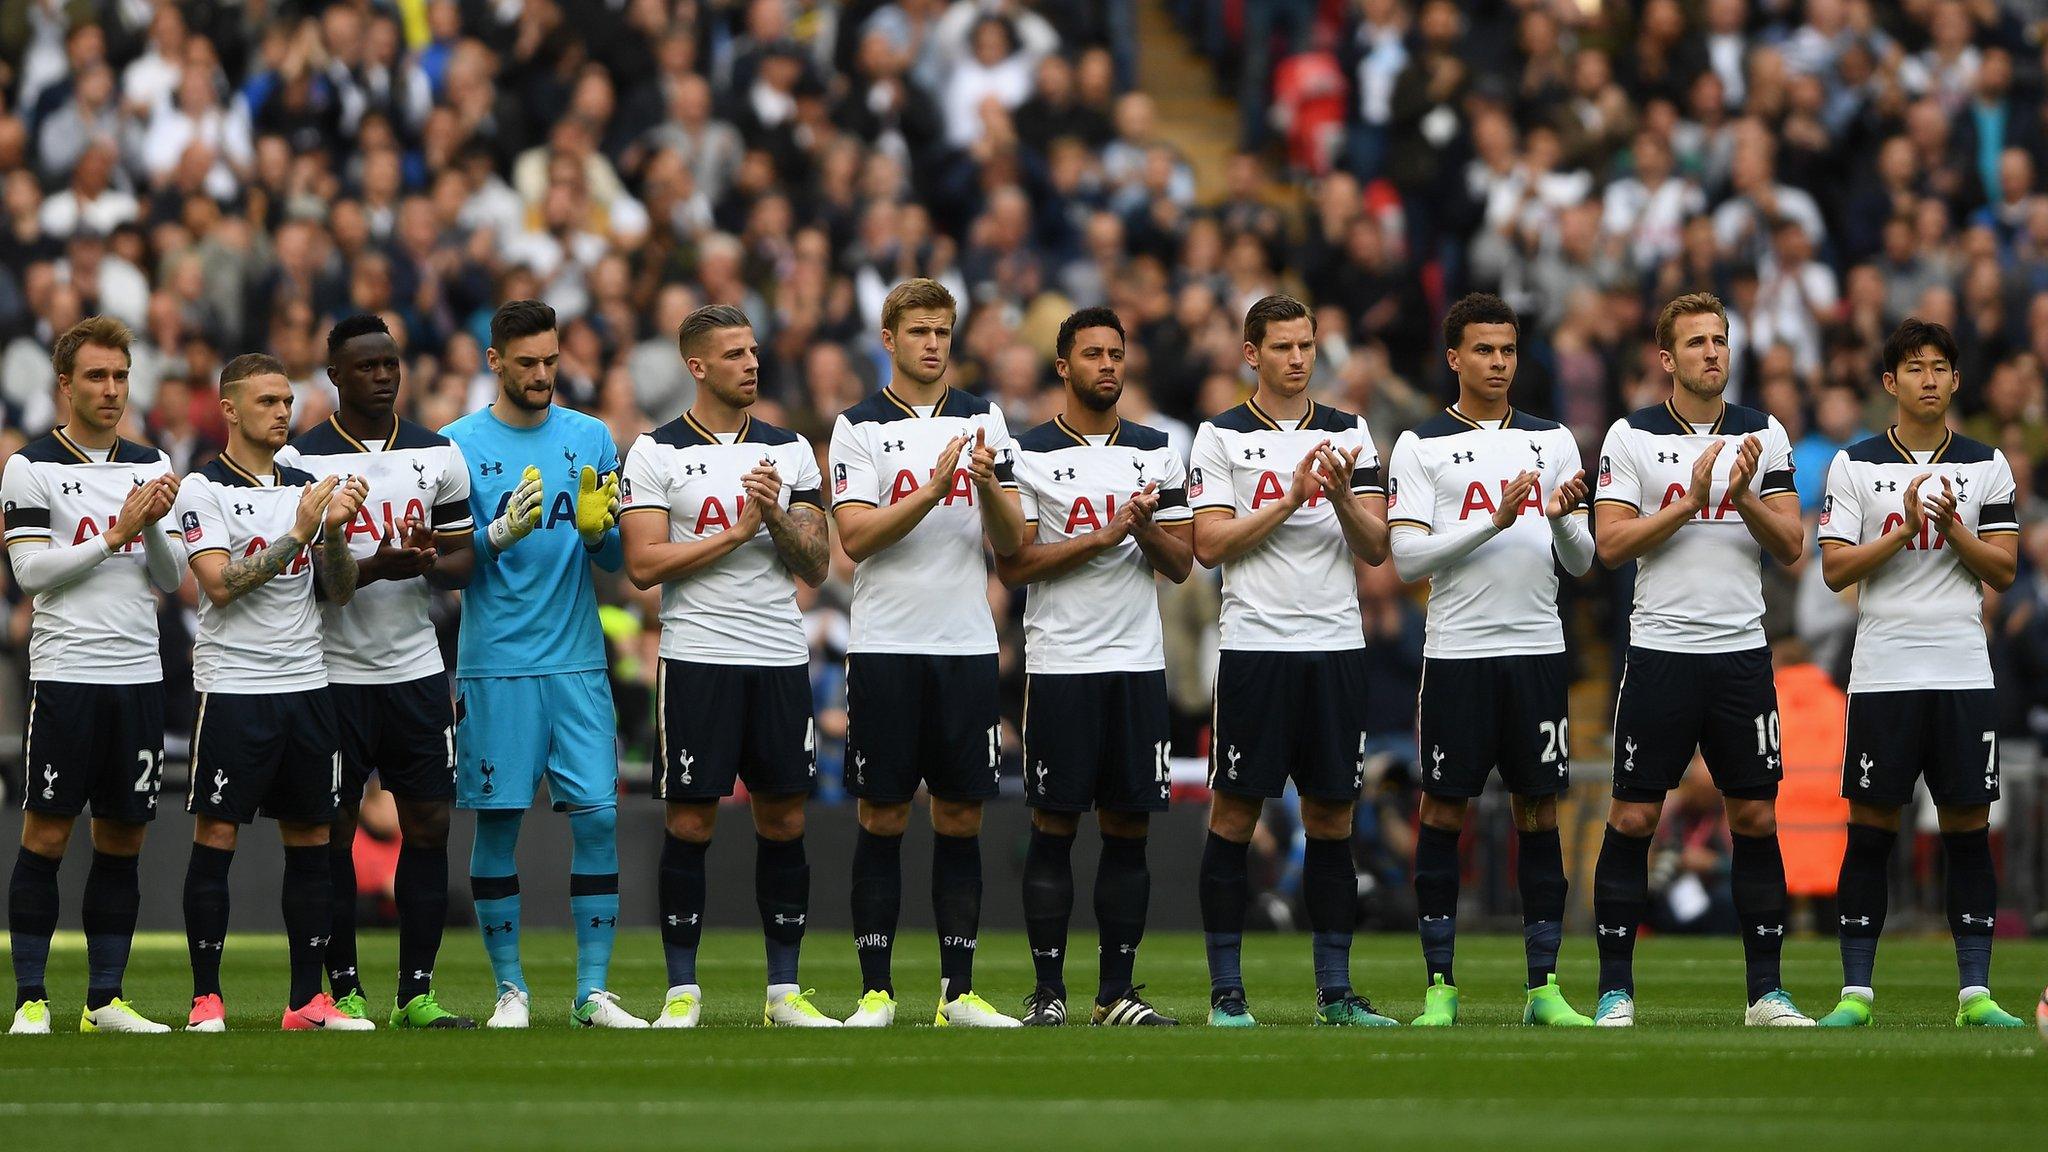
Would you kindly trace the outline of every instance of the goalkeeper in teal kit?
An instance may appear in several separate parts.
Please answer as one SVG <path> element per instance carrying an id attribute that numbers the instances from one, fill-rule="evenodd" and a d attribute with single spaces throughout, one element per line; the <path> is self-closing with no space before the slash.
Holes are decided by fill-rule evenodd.
<path id="1" fill-rule="evenodd" d="M 570 886 L 577 947 L 577 984 L 571 1019 L 584 1027 L 645 1028 L 605 987 L 618 915 L 615 722 L 591 566 L 620 570 L 618 455 L 606 424 L 552 402 L 560 350 L 554 311 L 531 300 L 507 303 L 492 316 L 488 364 L 500 383 L 494 404 L 444 428 L 468 463 L 477 564 L 463 599 L 457 670 L 457 804 L 478 814 L 470 871 L 477 918 L 500 994 L 488 1027 L 525 1028 L 531 1003 L 520 961 L 520 899 L 515 854 L 520 824 L 544 775 L 555 809 L 566 812 L 573 835 Z"/>

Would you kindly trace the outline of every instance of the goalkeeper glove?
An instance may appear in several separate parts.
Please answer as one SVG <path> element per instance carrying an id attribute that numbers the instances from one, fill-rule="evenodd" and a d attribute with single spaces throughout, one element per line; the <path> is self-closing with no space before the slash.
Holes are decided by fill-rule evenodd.
<path id="1" fill-rule="evenodd" d="M 487 528 L 487 539 L 494 550 L 502 553 L 527 536 L 539 525 L 542 516 L 544 497 L 541 471 L 530 464 L 522 472 L 520 482 L 511 495 L 503 513 Z"/>
<path id="2" fill-rule="evenodd" d="M 587 545 L 594 547 L 601 543 L 604 534 L 617 523 L 620 507 L 617 474 L 607 474 L 600 485 L 597 471 L 587 464 L 581 471 L 575 514 L 576 527 Z"/>

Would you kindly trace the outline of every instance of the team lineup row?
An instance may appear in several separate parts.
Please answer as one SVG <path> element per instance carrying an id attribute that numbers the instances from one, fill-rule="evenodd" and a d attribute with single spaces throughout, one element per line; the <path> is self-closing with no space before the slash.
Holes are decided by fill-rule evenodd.
<path id="1" fill-rule="evenodd" d="M 195 987 L 187 1029 L 220 1032 L 229 873 L 241 826 L 263 814 L 279 824 L 291 972 L 285 1029 L 371 1029 L 353 931 L 355 815 L 372 772 L 399 806 L 399 969 L 391 1027 L 474 1027 L 437 1003 L 431 980 L 446 912 L 451 811 L 475 811 L 469 882 L 499 993 L 489 1027 L 525 1027 L 532 1000 L 520 962 L 519 827 L 542 782 L 571 827 L 577 1025 L 644 1028 L 606 985 L 619 908 L 614 727 L 592 566 L 662 589 L 654 784 L 667 824 L 657 886 L 669 989 L 654 1027 L 695 1026 L 704 997 L 695 972 L 716 803 L 745 781 L 757 840 L 756 894 L 768 956 L 764 1024 L 834 1027 L 797 980 L 811 884 L 802 835 L 816 748 L 796 583 L 825 579 L 833 535 L 855 566 L 848 678 L 847 785 L 859 803 L 850 910 L 864 988 L 849 1027 L 892 1024 L 901 842 L 916 792 L 929 795 L 942 1026 L 1062 1025 L 1079 817 L 1098 814 L 1096 1024 L 1169 1025 L 1133 981 L 1149 896 L 1148 815 L 1167 806 L 1168 728 L 1156 580 L 1220 567 L 1224 592 L 1211 759 L 1212 812 L 1198 877 L 1215 1027 L 1253 1025 L 1240 974 L 1249 843 L 1263 804 L 1292 784 L 1301 798 L 1318 1025 L 1391 1026 L 1349 979 L 1356 880 L 1348 840 L 1363 772 L 1365 652 L 1353 566 L 1386 563 L 1431 586 L 1417 732 L 1424 777 L 1415 873 L 1428 1026 L 1456 1023 L 1457 840 L 1469 805 L 1497 769 L 1512 798 L 1527 955 L 1526 1024 L 1632 1025 L 1634 937 L 1647 912 L 1649 835 L 1696 749 L 1726 797 L 1750 1025 L 1810 1025 L 1779 979 L 1787 895 L 1774 818 L 1781 734 L 1762 619 L 1761 556 L 1791 564 L 1805 548 L 1785 430 L 1765 414 L 1728 403 L 1726 311 L 1704 293 L 1673 299 L 1656 323 L 1671 399 L 1615 423 L 1589 482 L 1570 431 L 1511 407 L 1519 320 L 1497 297 L 1466 296 L 1443 322 L 1458 402 L 1399 437 L 1383 466 L 1364 420 L 1310 399 L 1316 328 L 1307 307 L 1284 295 L 1259 300 L 1243 322 L 1252 398 L 1202 425 L 1185 464 L 1161 432 L 1119 417 L 1125 338 L 1114 311 L 1088 307 L 1062 323 L 1055 348 L 1065 411 L 1014 439 L 996 406 L 946 385 L 956 303 L 937 282 L 913 279 L 890 292 L 879 321 L 890 384 L 837 418 L 822 474 L 804 437 L 753 418 L 759 357 L 748 317 L 728 305 L 698 309 L 676 336 L 697 392 L 690 410 L 617 455 L 604 424 L 552 403 L 559 348 L 551 309 L 519 300 L 494 314 L 487 363 L 501 384 L 495 403 L 434 433 L 396 417 L 400 350 L 375 316 L 345 318 L 328 336 L 336 416 L 293 439 L 283 365 L 259 353 L 231 360 L 219 382 L 229 448 L 181 481 L 158 452 L 123 441 L 129 334 L 96 317 L 60 337 L 53 354 L 67 424 L 13 456 L 0 483 L 11 566 L 34 602 L 23 845 L 9 886 L 17 1033 L 49 1030 L 46 967 L 65 843 L 89 803 L 94 847 L 83 907 L 90 970 L 82 1030 L 163 1031 L 120 997 L 138 901 L 136 862 L 161 776 L 162 698 L 152 595 L 192 576 L 200 592 L 184 912 Z M 1884 386 L 1898 398 L 1897 424 L 1834 460 L 1819 526 L 1829 586 L 1861 585 L 1843 785 L 1852 813 L 1840 887 L 1843 997 L 1820 1025 L 1866 1025 L 1899 810 L 1923 777 L 1940 811 L 1959 973 L 1958 1025 L 2019 1026 L 1988 994 L 1996 883 L 1985 829 L 1998 768 L 1980 586 L 2008 587 L 2016 573 L 2015 481 L 1999 452 L 1946 430 L 1957 350 L 1943 327 L 1908 320 L 1886 345 Z M 1583 574 L 1595 560 L 1640 565 L 1615 731 L 1614 796 L 1594 883 L 1600 1000 L 1589 1017 L 1566 1001 L 1555 976 L 1567 895 L 1556 802 L 1569 783 L 1566 663 L 1555 570 Z M 1022 892 L 1037 984 L 1013 1018 L 975 991 L 983 806 L 1000 788 L 996 637 L 984 555 L 1026 598 L 1025 794 L 1034 814 Z M 426 611 L 432 588 L 464 590 L 453 701 Z"/>

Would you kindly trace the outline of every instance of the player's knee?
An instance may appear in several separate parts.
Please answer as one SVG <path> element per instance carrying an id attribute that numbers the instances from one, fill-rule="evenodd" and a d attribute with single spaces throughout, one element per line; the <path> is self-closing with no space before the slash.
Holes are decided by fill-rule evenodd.
<path id="1" fill-rule="evenodd" d="M 772 801 L 756 800 L 753 807 L 753 818 L 757 835 L 772 841 L 790 841 L 801 837 L 805 830 L 805 813 L 803 798 L 797 797 Z"/>
<path id="2" fill-rule="evenodd" d="M 1963 807 L 1946 807 L 1937 809 L 1939 830 L 1944 833 L 1973 832 L 1989 828 L 1989 808 L 1987 804 Z"/>
<path id="3" fill-rule="evenodd" d="M 1301 808 L 1303 831 L 1309 838 L 1321 840 L 1348 839 L 1351 834 L 1355 805 L 1349 802 L 1336 803 L 1304 799 Z"/>
<path id="4" fill-rule="evenodd" d="M 1731 832 L 1737 835 L 1755 838 L 1774 836 L 1777 832 L 1777 823 L 1775 815 L 1775 804 L 1770 801 L 1729 799 L 1726 803 L 1728 821 Z"/>
<path id="5" fill-rule="evenodd" d="M 1032 825 L 1035 830 L 1056 836 L 1069 837 L 1078 835 L 1079 815 L 1075 813 L 1034 810 L 1032 814 Z M 1102 826 L 1105 831 L 1109 830 L 1108 814 L 1105 812 Z"/>
<path id="6" fill-rule="evenodd" d="M 883 804 L 863 800 L 859 802 L 857 816 L 861 828 L 872 835 L 886 837 L 903 836 L 907 829 L 910 807 L 908 803 L 896 804 Z"/>
<path id="7" fill-rule="evenodd" d="M 1636 802 L 1616 801 L 1611 808 L 1608 821 L 1610 826 L 1623 835 L 1633 838 L 1646 838 L 1654 835 L 1661 813 L 1661 804 Z"/>
<path id="8" fill-rule="evenodd" d="M 1533 798 L 1511 797 L 1511 806 L 1516 828 L 1523 832 L 1547 832 L 1557 829 L 1557 801 L 1555 795 Z"/>
<path id="9" fill-rule="evenodd" d="M 432 851 L 445 849 L 448 841 L 453 806 L 445 802 L 415 804 L 402 802 L 398 809 L 401 833 L 407 846 Z"/>
<path id="10" fill-rule="evenodd" d="M 665 824 L 668 835 L 690 843 L 705 843 L 712 838 L 716 816 L 716 805 L 710 803 L 700 804 L 669 803 L 667 807 Z"/>
<path id="11" fill-rule="evenodd" d="M 281 842 L 287 847 L 324 847 L 329 843 L 331 831 L 327 823 L 311 823 L 292 821 L 278 821 Z"/>
<path id="12" fill-rule="evenodd" d="M 234 851 L 238 841 L 239 827 L 233 822 L 201 815 L 195 818 L 193 839 L 195 844 L 223 851 Z"/>
<path id="13" fill-rule="evenodd" d="M 1254 834 L 1262 806 L 1257 800 L 1217 793 L 1213 799 L 1209 826 L 1211 833 L 1236 844 L 1248 842 Z"/>
<path id="14" fill-rule="evenodd" d="M 1442 831 L 1459 832 L 1463 830 L 1468 802 L 1462 798 L 1450 798 L 1434 796 L 1424 793 L 1420 804 L 1419 817 L 1421 823 Z"/>
<path id="15" fill-rule="evenodd" d="M 1105 835 L 1134 839 L 1146 838 L 1149 830 L 1149 814 L 1142 812 L 1114 812 L 1105 811 L 1097 813 L 1100 831 Z"/>
<path id="16" fill-rule="evenodd" d="M 931 805 L 931 815 L 934 831 L 942 835 L 957 837 L 979 836 L 982 822 L 982 804 L 977 801 L 945 801 L 934 798 Z"/>
<path id="17" fill-rule="evenodd" d="M 111 820 L 94 820 L 91 826 L 92 842 L 96 851 L 115 856 L 138 856 L 142 850 L 147 829 L 145 824 Z"/>
<path id="18" fill-rule="evenodd" d="M 74 823 L 74 819 L 30 811 L 23 814 L 22 845 L 37 855 L 52 859 L 60 858 L 65 852 Z"/>

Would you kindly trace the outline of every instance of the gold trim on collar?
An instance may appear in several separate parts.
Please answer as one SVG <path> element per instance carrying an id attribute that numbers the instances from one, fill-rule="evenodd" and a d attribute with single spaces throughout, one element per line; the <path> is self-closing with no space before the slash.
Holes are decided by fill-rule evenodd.
<path id="1" fill-rule="evenodd" d="M 223 452 L 216 457 L 226 468 L 236 475 L 246 480 L 253 486 L 262 487 L 262 481 L 251 472 Z M 281 484 L 281 473 L 273 466 L 273 485 Z"/>
<path id="2" fill-rule="evenodd" d="M 1458 410 L 1455 405 L 1445 407 L 1444 411 L 1456 420 L 1466 425 L 1473 430 L 1487 430 L 1483 424 Z M 1515 415 L 1515 411 L 1511 406 L 1500 421 L 1498 430 L 1504 431 L 1510 429 Z"/>
<path id="3" fill-rule="evenodd" d="M 1246 400 L 1246 405 L 1256 418 L 1265 424 L 1268 429 L 1278 431 L 1282 430 L 1278 422 L 1261 408 L 1254 398 Z M 1307 409 L 1296 425 L 1297 430 L 1308 427 L 1316 412 L 1316 404 L 1312 399 Z"/>
<path id="4" fill-rule="evenodd" d="M 93 463 L 92 458 L 64 432 L 62 427 L 52 429 L 53 438 L 63 447 L 77 458 L 80 463 Z M 119 439 L 117 438 L 114 446 L 109 452 L 108 462 L 113 462 L 118 452 Z"/>
<path id="5" fill-rule="evenodd" d="M 1685 419 L 1676 409 L 1674 399 L 1666 399 L 1665 408 L 1677 425 L 1687 433 L 1692 433 L 1693 423 Z M 1720 410 L 1705 435 L 1721 435 L 1729 405 L 1724 399 Z"/>
<path id="6" fill-rule="evenodd" d="M 884 386 L 881 390 L 881 395 L 888 401 L 913 418 L 921 418 L 914 407 L 895 394 L 891 388 Z M 945 408 L 954 390 L 949 386 L 942 393 L 940 397 L 933 405 L 932 418 L 945 415 Z"/>
<path id="7" fill-rule="evenodd" d="M 1079 446 L 1090 446 L 1086 436 L 1080 433 L 1064 420 L 1064 414 L 1054 414 L 1053 422 L 1057 428 Z M 1118 444 L 1123 423 L 1120 417 L 1105 443 L 1106 446 Z"/>
<path id="8" fill-rule="evenodd" d="M 714 433 L 705 426 L 687 410 L 681 415 L 684 422 L 709 444 L 714 445 L 722 444 L 718 433 Z M 743 423 L 735 435 L 734 443 L 744 442 L 751 427 L 751 415 L 743 412 Z"/>
<path id="9" fill-rule="evenodd" d="M 339 422 L 337 413 L 329 416 L 328 422 L 341 437 L 359 451 L 366 453 L 372 451 L 366 444 L 352 435 Z M 391 432 L 384 438 L 383 451 L 390 451 L 399 432 L 399 421 L 394 413 Z"/>
<path id="10" fill-rule="evenodd" d="M 1903 462 L 1910 463 L 1917 463 L 1913 451 L 1904 444 L 1897 434 L 1897 425 L 1892 425 L 1886 429 L 1886 437 Z M 1934 450 L 1928 462 L 1930 464 L 1942 463 L 1946 453 L 1951 447 L 1955 439 L 1955 435 L 1952 429 L 1945 429 L 1944 439 Z"/>

